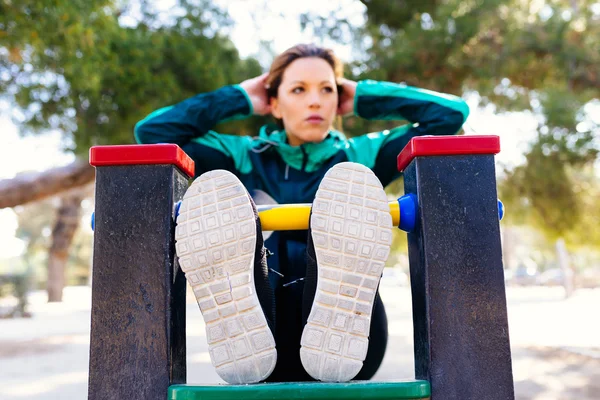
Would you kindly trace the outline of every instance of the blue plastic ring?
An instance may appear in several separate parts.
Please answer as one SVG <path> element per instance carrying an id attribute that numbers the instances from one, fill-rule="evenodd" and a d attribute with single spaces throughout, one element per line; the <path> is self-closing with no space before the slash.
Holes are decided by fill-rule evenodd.
<path id="1" fill-rule="evenodd" d="M 417 196 L 414 194 L 407 194 L 397 199 L 398 200 L 400 211 L 400 220 L 399 229 L 400 229 L 406 232 L 410 232 L 414 231 L 416 224 L 418 204 Z"/>
<path id="2" fill-rule="evenodd" d="M 175 206 L 175 220 L 178 217 L 182 201 L 178 201 Z"/>

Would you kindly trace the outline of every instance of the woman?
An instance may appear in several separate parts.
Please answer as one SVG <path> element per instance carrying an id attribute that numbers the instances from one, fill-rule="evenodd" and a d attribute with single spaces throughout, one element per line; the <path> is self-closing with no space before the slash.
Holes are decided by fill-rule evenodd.
<path id="1" fill-rule="evenodd" d="M 387 82 L 365 81 L 355 82 L 342 78 L 342 66 L 331 51 L 312 45 L 295 45 L 276 58 L 267 74 L 190 98 L 176 105 L 157 110 L 136 125 L 135 134 L 138 143 L 177 143 L 195 162 L 198 177 L 186 193 L 177 222 L 176 238 L 178 259 L 195 293 L 207 327 L 210 357 L 220 376 L 229 383 L 249 383 L 265 380 L 278 381 L 371 379 L 381 363 L 387 343 L 387 318 L 377 288 L 391 242 L 391 220 L 383 187 L 398 177 L 395 158 L 412 137 L 422 135 L 451 135 L 460 130 L 469 112 L 467 104 L 457 97 Z M 313 203 L 309 231 L 275 232 L 263 243 L 254 200 L 267 194 L 278 203 Z M 366 119 L 408 120 L 410 124 L 349 139 L 333 128 L 336 117 L 352 113 Z M 272 115 L 278 124 L 263 126 L 257 137 L 223 135 L 210 130 L 217 122 L 254 115 Z"/>

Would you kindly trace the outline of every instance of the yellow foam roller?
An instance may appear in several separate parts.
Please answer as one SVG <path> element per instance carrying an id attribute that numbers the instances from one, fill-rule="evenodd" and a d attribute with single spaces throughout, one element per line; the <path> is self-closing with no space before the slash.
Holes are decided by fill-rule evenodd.
<path id="1" fill-rule="evenodd" d="M 310 216 L 311 204 L 304 204 L 267 205 L 257 206 L 263 231 L 277 231 L 304 230 L 308 229 L 309 217 Z M 392 222 L 394 226 L 398 226 L 400 221 L 400 211 L 398 201 L 389 202 L 390 213 L 392 217 Z"/>

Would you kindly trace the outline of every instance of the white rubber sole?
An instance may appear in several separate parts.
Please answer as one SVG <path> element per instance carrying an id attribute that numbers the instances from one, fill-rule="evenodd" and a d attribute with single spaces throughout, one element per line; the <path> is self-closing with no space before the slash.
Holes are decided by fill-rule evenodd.
<path id="1" fill-rule="evenodd" d="M 386 195 L 381 184 L 370 169 L 360 164 L 345 162 L 336 165 L 327 172 L 319 187 L 313 205 L 310 225 L 318 266 L 318 274 L 316 294 L 307 323 L 302 334 L 300 354 L 304 368 L 313 378 L 323 381 L 343 382 L 353 379 L 361 369 L 367 352 L 371 315 L 375 296 L 392 241 L 392 221 Z"/>
<path id="2" fill-rule="evenodd" d="M 223 170 L 215 170 L 206 173 L 196 179 L 184 195 L 177 220 L 176 235 L 176 249 L 180 265 L 192 287 L 205 322 L 210 358 L 220 377 L 227 382 L 233 384 L 254 383 L 267 379 L 276 365 L 275 341 L 259 303 L 254 282 L 254 257 L 257 233 L 253 210 L 246 189 L 234 174 Z"/>

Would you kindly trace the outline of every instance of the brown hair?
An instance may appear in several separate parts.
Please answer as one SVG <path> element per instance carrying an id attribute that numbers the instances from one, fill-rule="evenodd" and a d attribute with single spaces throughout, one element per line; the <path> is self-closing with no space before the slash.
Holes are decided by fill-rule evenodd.
<path id="1" fill-rule="evenodd" d="M 324 48 L 311 44 L 298 44 L 288 49 L 274 59 L 272 63 L 266 83 L 267 85 L 267 92 L 268 98 L 277 97 L 278 89 L 282 81 L 283 75 L 288 66 L 294 61 L 301 58 L 314 57 L 323 59 L 332 67 L 336 79 L 343 78 L 343 63 L 337 58 L 332 50 Z M 277 124 L 283 129 L 283 122 L 277 118 Z M 341 95 L 342 86 L 338 85 L 338 95 Z"/>

